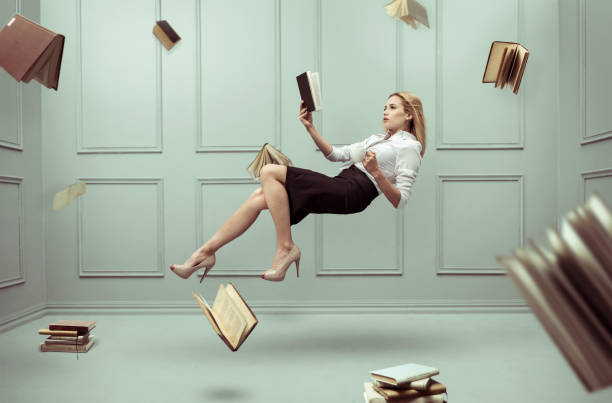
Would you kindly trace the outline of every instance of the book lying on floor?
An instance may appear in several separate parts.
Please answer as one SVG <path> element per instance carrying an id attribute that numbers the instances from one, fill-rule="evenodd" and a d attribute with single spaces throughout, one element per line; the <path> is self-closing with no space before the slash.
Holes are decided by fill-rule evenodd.
<path id="1" fill-rule="evenodd" d="M 322 110 L 322 104 L 319 74 L 318 72 L 307 71 L 295 77 L 296 78 L 301 98 L 303 100 L 307 110 L 309 112 Z"/>
<path id="2" fill-rule="evenodd" d="M 33 78 L 47 87 L 57 90 L 60 72 L 65 36 L 57 34 L 16 13 L 0 31 L 0 66 L 18 81 L 29 82 Z"/>
<path id="3" fill-rule="evenodd" d="M 364 382 L 364 390 L 363 395 L 366 403 L 384 403 L 388 402 L 401 403 L 444 403 L 448 401 L 448 396 L 446 392 L 428 395 L 421 395 L 406 397 L 394 397 L 387 399 L 382 395 L 376 391 L 371 382 Z"/>
<path id="4" fill-rule="evenodd" d="M 427 9 L 415 0 L 394 0 L 385 6 L 388 15 L 399 18 L 407 24 L 411 25 L 413 29 L 418 29 L 417 21 L 418 22 L 424 25 L 428 28 L 430 28 L 428 20 Z"/>
<path id="5" fill-rule="evenodd" d="M 439 370 L 435 368 L 419 364 L 410 363 L 400 365 L 371 371 L 371 377 L 376 380 L 389 384 L 397 386 L 402 386 L 411 382 L 430 377 L 439 374 Z"/>
<path id="6" fill-rule="evenodd" d="M 531 248 L 525 247 L 514 249 L 514 257 L 497 256 L 498 260 L 505 269 L 536 316 L 586 389 L 590 392 L 612 385 L 612 214 L 604 201 L 596 194 L 592 194 L 586 202 L 561 218 L 560 233 L 551 229 L 546 232 L 551 249 L 530 240 Z"/>
<path id="7" fill-rule="evenodd" d="M 407 389 L 422 390 L 426 390 L 429 386 L 431 384 L 432 378 L 425 378 L 423 379 L 409 382 L 400 386 L 395 385 L 374 379 L 372 383 L 374 387 L 377 386 L 382 388 L 393 389 Z"/>
<path id="8" fill-rule="evenodd" d="M 288 166 L 292 166 L 292 161 L 285 155 L 280 151 L 268 143 L 265 143 L 253 161 L 249 165 L 246 169 L 249 173 L 254 179 L 258 179 L 260 176 L 260 171 L 262 167 L 268 164 L 275 164 Z"/>
<path id="9" fill-rule="evenodd" d="M 518 92 L 522 79 L 529 54 L 528 50 L 520 44 L 513 42 L 494 41 L 491 46 L 482 81 L 484 83 L 495 82 L 495 88 L 503 89 L 507 85 L 512 88 L 514 95 Z"/>
<path id="10" fill-rule="evenodd" d="M 40 329 L 38 333 L 50 336 L 40 344 L 40 351 L 45 352 L 86 352 L 94 345 L 94 336 L 90 334 L 90 331 L 95 328 L 96 324 L 94 321 L 78 320 L 59 320 L 50 324 L 48 329 Z"/>
<path id="11" fill-rule="evenodd" d="M 83 353 L 89 351 L 92 346 L 94 342 L 93 336 L 91 336 L 86 344 L 52 344 L 47 342 L 48 340 L 44 342 L 40 343 L 40 351 L 45 352 L 76 352 Z"/>
<path id="12" fill-rule="evenodd" d="M 258 320 L 246 302 L 240 295 L 231 282 L 226 286 L 220 285 L 212 307 L 210 307 L 204 297 L 195 293 L 192 293 L 204 313 L 215 331 L 228 347 L 233 351 L 237 351 L 252 331 L 257 324 Z"/>
<path id="13" fill-rule="evenodd" d="M 153 33 L 161 42 L 167 50 L 170 50 L 181 38 L 174 30 L 169 24 L 166 20 L 162 20 L 156 22 L 153 29 Z"/>

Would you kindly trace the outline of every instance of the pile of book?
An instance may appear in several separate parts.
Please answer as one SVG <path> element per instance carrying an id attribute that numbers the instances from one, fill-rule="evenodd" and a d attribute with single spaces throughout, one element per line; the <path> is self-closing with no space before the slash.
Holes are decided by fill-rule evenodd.
<path id="1" fill-rule="evenodd" d="M 413 363 L 409 363 L 387 368 L 371 371 L 372 382 L 364 382 L 364 397 L 366 403 L 382 403 L 386 402 L 405 403 L 442 403 L 447 402 L 446 386 L 431 377 L 439 374 L 439 370 L 436 368 Z"/>
<path id="2" fill-rule="evenodd" d="M 592 194 L 585 204 L 571 211 L 561 219 L 559 232 L 549 229 L 547 235 L 551 250 L 530 240 L 531 249 L 525 247 L 514 249 L 514 257 L 497 257 L 541 323 L 560 350 L 586 389 L 590 392 L 612 385 L 612 214 L 606 203 L 596 194 Z"/>
<path id="3" fill-rule="evenodd" d="M 88 351 L 94 345 L 94 336 L 90 334 L 91 330 L 95 327 L 95 322 L 91 321 L 77 320 L 62 320 L 51 323 L 47 329 L 39 329 L 38 333 L 44 335 L 48 335 L 47 339 L 40 343 L 40 350 L 44 352 L 74 352 L 83 353 Z"/>

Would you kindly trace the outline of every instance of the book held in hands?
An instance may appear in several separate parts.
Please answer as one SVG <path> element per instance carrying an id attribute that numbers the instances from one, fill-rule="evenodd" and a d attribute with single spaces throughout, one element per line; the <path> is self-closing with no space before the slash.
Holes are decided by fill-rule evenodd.
<path id="1" fill-rule="evenodd" d="M 0 31 L 0 66 L 10 74 L 15 80 L 29 83 L 33 78 L 47 87 L 57 90 L 60 72 L 65 37 L 45 28 L 34 22 L 16 13 Z"/>
<path id="2" fill-rule="evenodd" d="M 322 104 L 319 74 L 318 72 L 307 71 L 295 77 L 296 78 L 301 98 L 304 102 L 306 108 L 308 112 L 317 111 L 322 110 Z"/>
<path id="3" fill-rule="evenodd" d="M 268 164 L 274 164 L 288 166 L 293 166 L 292 161 L 283 153 L 268 143 L 265 143 L 255 158 L 246 169 L 253 178 L 259 180 L 261 168 Z"/>
<path id="4" fill-rule="evenodd" d="M 231 282 L 226 285 L 228 286 L 220 285 L 212 307 L 207 302 L 201 294 L 192 293 L 214 330 L 228 347 L 233 351 L 237 351 L 252 331 L 257 324 L 258 320 L 246 302 L 240 295 Z"/>
<path id="5" fill-rule="evenodd" d="M 561 219 L 559 232 L 551 229 L 547 230 L 547 238 L 550 248 L 530 240 L 529 247 L 515 248 L 513 257 L 498 256 L 497 260 L 501 263 L 534 313 L 587 391 L 592 392 L 612 385 L 612 213 L 604 201 L 596 194 L 592 194 L 587 201 L 570 212 Z"/>
<path id="6" fill-rule="evenodd" d="M 514 94 L 518 93 L 526 65 L 529 55 L 529 51 L 519 43 L 499 41 L 494 41 L 491 46 L 482 81 L 484 83 L 495 83 L 495 88 L 503 89 L 507 85 L 511 88 Z"/>

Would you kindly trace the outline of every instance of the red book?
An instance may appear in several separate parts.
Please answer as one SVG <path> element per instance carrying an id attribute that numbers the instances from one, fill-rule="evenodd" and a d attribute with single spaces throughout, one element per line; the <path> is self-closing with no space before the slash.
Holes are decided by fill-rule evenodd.
<path id="1" fill-rule="evenodd" d="M 47 29 L 28 19 L 16 13 L 0 31 L 0 66 L 18 81 L 28 82 L 33 78 L 47 87 L 57 90 L 65 37 Z"/>

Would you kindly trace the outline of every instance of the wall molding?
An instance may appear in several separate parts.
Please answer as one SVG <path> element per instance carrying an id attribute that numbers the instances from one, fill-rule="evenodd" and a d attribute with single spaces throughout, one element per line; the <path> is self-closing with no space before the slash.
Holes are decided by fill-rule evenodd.
<path id="1" fill-rule="evenodd" d="M 453 143 L 444 141 L 443 108 L 444 85 L 442 72 L 443 60 L 443 53 L 444 49 L 441 32 L 443 24 L 442 0 L 436 0 L 436 26 L 435 30 L 436 36 L 436 57 L 435 61 L 436 75 L 436 79 L 435 90 L 436 94 L 435 113 L 436 149 L 441 150 L 464 150 L 462 149 L 477 150 L 512 149 L 524 149 L 525 127 L 526 123 L 525 114 L 525 107 L 526 103 L 525 88 L 518 93 L 519 101 L 517 106 L 519 115 L 519 139 L 515 142 L 500 143 L 498 142 L 479 142 L 469 143 L 455 142 Z M 517 40 L 520 44 L 524 36 L 523 19 L 523 0 L 516 0 L 517 14 Z"/>
<path id="2" fill-rule="evenodd" d="M 588 196 L 586 188 L 588 179 L 590 180 L 607 177 L 612 177 L 612 168 L 608 168 L 606 169 L 601 169 L 597 170 L 585 171 L 581 172 L 581 177 L 583 194 L 583 198 L 582 203 L 586 202 Z"/>
<path id="3" fill-rule="evenodd" d="M 23 85 L 20 81 L 15 83 L 16 89 L 16 100 L 17 114 L 16 118 L 17 138 L 17 142 L 14 142 L 0 139 L 0 147 L 1 147 L 17 151 L 23 151 L 23 98 L 22 91 Z M 22 15 L 21 0 L 15 0 L 15 13 Z"/>
<path id="4" fill-rule="evenodd" d="M 77 198 L 77 250 L 78 274 L 80 278 L 97 277 L 113 277 L 117 278 L 142 277 L 164 277 L 165 248 L 164 241 L 165 232 L 164 225 L 163 181 L 161 178 L 80 178 L 77 180 L 85 182 L 87 187 L 94 185 L 100 184 L 123 185 L 127 186 L 136 185 L 155 185 L 157 189 L 157 249 L 157 268 L 152 268 L 149 270 L 121 270 L 99 269 L 86 268 L 83 261 L 84 251 L 84 242 L 83 238 L 84 234 L 84 202 L 82 198 Z"/>
<path id="5" fill-rule="evenodd" d="M 24 233 L 25 229 L 24 222 L 24 209 L 23 190 L 22 186 L 23 178 L 14 176 L 0 176 L 0 183 L 4 183 L 8 184 L 17 185 L 18 197 L 18 212 L 19 218 L 18 217 L 19 232 L 18 236 L 19 246 L 19 270 L 17 275 L 15 276 L 4 279 L 0 279 L 0 289 L 19 284 L 25 283 L 24 257 Z"/>
<path id="6" fill-rule="evenodd" d="M 196 189 L 195 193 L 196 197 L 195 203 L 196 209 L 196 249 L 204 243 L 204 234 L 203 221 L 204 201 L 202 195 L 202 189 L 204 186 L 227 185 L 232 185 L 249 184 L 256 185 L 260 183 L 255 180 L 250 178 L 198 178 L 196 181 Z M 233 276 L 252 277 L 260 277 L 262 271 L 260 266 L 251 268 L 241 268 L 229 269 L 215 266 L 215 270 L 209 272 L 206 277 L 229 277 Z M 200 276 L 203 274 L 203 270 L 199 270 L 197 275 Z"/>
<path id="7" fill-rule="evenodd" d="M 195 150 L 197 153 L 214 152 L 257 152 L 261 149 L 261 145 L 223 146 L 212 146 L 206 145 L 203 136 L 205 133 L 203 126 L 204 120 L 203 114 L 202 75 L 203 68 L 202 35 L 202 2 L 205 0 L 195 0 L 196 16 L 196 89 L 196 128 Z M 280 0 L 274 0 L 274 18 L 275 22 L 274 29 L 274 92 L 275 96 L 274 115 L 274 135 L 270 144 L 282 151 L 281 136 L 281 87 L 282 83 L 281 70 L 281 33 Z"/>
<path id="8" fill-rule="evenodd" d="M 154 62 L 156 70 L 155 90 L 156 108 L 156 144 L 152 146 L 136 147 L 126 147 L 122 146 L 112 147 L 106 147 L 85 145 L 84 136 L 85 129 L 84 125 L 83 108 L 84 95 L 83 92 L 83 72 L 82 13 L 81 0 L 75 0 L 76 17 L 76 33 L 75 37 L 76 47 L 76 61 L 77 97 L 75 114 L 77 135 L 76 136 L 76 150 L 77 154 L 133 153 L 161 153 L 163 148 L 162 139 L 163 124 L 162 121 L 163 110 L 162 103 L 162 75 L 161 44 L 158 40 L 155 46 L 155 53 Z M 151 0 L 155 6 L 155 15 L 157 20 L 161 20 L 161 0 Z"/>
<path id="9" fill-rule="evenodd" d="M 45 315 L 46 313 L 47 306 L 45 303 L 41 303 L 33 306 L 34 307 L 27 308 L 19 312 L 8 315 L 0 319 L 0 333 L 11 329 L 15 327 L 23 324 L 29 321 L 36 319 Z"/>
<path id="10" fill-rule="evenodd" d="M 443 239 L 442 235 L 443 231 L 443 182 L 469 182 L 474 181 L 497 182 L 517 182 L 519 185 L 519 225 L 520 243 L 519 247 L 524 244 L 524 224 L 525 220 L 524 213 L 524 183 L 522 174 L 512 175 L 502 175 L 478 174 L 476 175 L 437 175 L 436 198 L 436 242 L 436 274 L 441 275 L 506 275 L 505 270 L 501 267 L 474 267 L 452 266 L 442 266 L 443 258 Z"/>
<path id="11" fill-rule="evenodd" d="M 601 133 L 587 134 L 587 106 L 587 92 L 586 77 L 587 71 L 586 67 L 587 59 L 586 54 L 587 40 L 586 29 L 587 25 L 586 16 L 586 0 L 579 0 L 578 24 L 579 28 L 579 72 L 580 112 L 579 117 L 580 121 L 581 145 L 584 145 L 605 140 L 612 138 L 612 129 Z"/>

